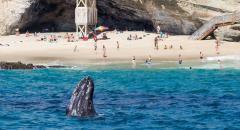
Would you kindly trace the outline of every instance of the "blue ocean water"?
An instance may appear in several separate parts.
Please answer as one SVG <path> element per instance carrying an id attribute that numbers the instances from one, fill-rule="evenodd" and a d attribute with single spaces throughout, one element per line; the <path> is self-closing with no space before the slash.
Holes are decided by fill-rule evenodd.
<path id="1" fill-rule="evenodd" d="M 63 129 L 72 130 L 76 129 L 91 130 L 137 130 L 141 129 L 148 130 L 153 129 L 162 130 L 203 130 L 207 129 L 218 130 L 240 130 L 240 70 L 232 69 L 219 70 L 215 69 L 208 70 L 202 69 L 191 70 L 183 69 L 103 69 L 96 70 L 86 69 L 82 70 L 78 69 L 45 69 L 43 70 L 36 70 L 0 71 L 0 129 Z M 73 90 L 80 79 L 88 75 L 93 76 L 95 83 L 95 92 L 94 101 L 96 110 L 99 115 L 93 118 L 70 118 L 65 115 L 65 110 Z"/>

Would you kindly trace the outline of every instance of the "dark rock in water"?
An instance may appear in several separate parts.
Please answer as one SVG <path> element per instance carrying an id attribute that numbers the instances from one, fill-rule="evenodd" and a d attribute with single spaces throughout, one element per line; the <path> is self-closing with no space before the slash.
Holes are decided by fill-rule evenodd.
<path id="1" fill-rule="evenodd" d="M 32 69 L 35 67 L 31 64 L 24 64 L 20 62 L 1 62 L 0 64 L 0 68 L 3 69 L 11 70 L 12 69 Z"/>
<path id="2" fill-rule="evenodd" d="M 50 68 L 68 68 L 68 66 L 56 65 L 52 65 L 54 66 L 47 66 Z"/>
<path id="3" fill-rule="evenodd" d="M 0 62 L 0 69 L 8 70 L 19 69 L 36 69 L 40 68 L 38 69 L 42 68 L 46 68 L 46 67 L 38 65 L 39 66 L 35 66 L 32 64 L 24 64 L 20 62 Z"/>
<path id="4" fill-rule="evenodd" d="M 45 69 L 46 67 L 42 65 L 35 65 L 34 68 L 37 69 Z"/>
<path id="5" fill-rule="evenodd" d="M 85 117 L 89 117 L 97 115 L 94 106 L 93 101 L 94 87 L 94 83 L 91 77 L 84 77 L 86 78 L 82 79 L 80 83 L 78 84 L 73 93 L 69 104 L 67 108 L 66 113 L 68 116 Z"/>

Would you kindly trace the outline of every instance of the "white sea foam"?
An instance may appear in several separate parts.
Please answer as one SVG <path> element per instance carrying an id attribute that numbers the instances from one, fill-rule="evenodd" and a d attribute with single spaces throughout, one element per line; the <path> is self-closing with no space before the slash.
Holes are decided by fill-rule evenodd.
<path id="1" fill-rule="evenodd" d="M 226 56 L 221 56 L 211 57 L 207 57 L 207 61 L 219 61 L 217 60 L 226 61 L 240 61 L 240 55 L 230 55 Z"/>
<path id="2" fill-rule="evenodd" d="M 122 69 L 120 68 L 127 69 L 125 68 L 132 69 L 130 68 L 137 69 L 191 69 L 189 68 L 196 69 L 240 69 L 240 55 L 230 55 L 228 56 L 208 57 L 207 56 L 206 60 L 200 61 L 199 60 L 193 61 L 186 61 L 181 65 L 180 65 L 175 61 L 168 61 L 154 62 L 148 65 L 147 65 L 144 63 L 137 63 L 137 65 L 133 67 L 132 68 L 131 63 L 120 63 L 118 64 L 110 62 L 103 62 L 91 63 L 83 65 L 75 66 L 69 66 L 65 68 L 61 68 L 63 69 L 74 70 L 86 70 L 91 69 L 95 70 L 107 68 Z M 55 61 L 47 64 L 43 64 L 41 65 L 48 66 L 67 66 L 58 61 Z M 221 60 L 221 63 L 218 62 L 218 60 Z"/>
<path id="3" fill-rule="evenodd" d="M 193 68 L 200 69 L 240 69 L 240 63 L 238 62 L 223 62 L 219 63 L 215 62 L 208 62 L 208 63 L 201 65 L 196 66 Z"/>

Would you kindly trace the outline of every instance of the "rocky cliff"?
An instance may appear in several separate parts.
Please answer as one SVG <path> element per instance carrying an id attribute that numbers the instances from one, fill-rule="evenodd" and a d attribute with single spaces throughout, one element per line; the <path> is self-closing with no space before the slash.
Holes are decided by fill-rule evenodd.
<path id="1" fill-rule="evenodd" d="M 161 25 L 162 30 L 177 34 L 190 34 L 198 28 L 206 20 L 214 16 L 232 12 L 240 8 L 240 0 L 97 0 L 97 2 L 99 13 L 99 24 L 108 26 L 112 28 L 139 30 L 153 30 L 157 25 Z M 74 16 L 75 0 L 0 0 L 0 34 L 6 34 L 13 33 L 15 28 L 19 27 L 21 31 L 31 30 L 32 31 L 39 31 L 44 28 L 48 28 L 52 31 L 75 31 Z"/>
<path id="2" fill-rule="evenodd" d="M 240 42 L 240 23 L 238 24 L 233 25 L 217 28 L 219 29 L 215 30 L 214 35 L 215 37 L 220 38 L 221 38 L 221 40 L 232 42 Z"/>

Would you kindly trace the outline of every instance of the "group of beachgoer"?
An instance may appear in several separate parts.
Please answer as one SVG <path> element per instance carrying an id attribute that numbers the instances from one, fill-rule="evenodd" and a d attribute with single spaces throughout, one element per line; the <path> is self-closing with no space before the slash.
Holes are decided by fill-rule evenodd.
<path id="1" fill-rule="evenodd" d="M 169 34 L 167 33 L 164 34 L 160 29 L 161 29 L 159 25 L 157 28 L 157 33 L 159 35 L 154 38 L 154 48 L 157 50 L 159 50 L 159 41 L 163 41 L 163 38 L 168 38 L 169 36 Z M 165 44 L 163 49 L 165 50 L 169 49 L 169 50 L 173 49 L 173 45 L 171 45 L 173 44 L 169 45 L 169 47 Z M 181 64 L 183 63 L 182 55 L 180 54 L 179 53 L 178 59 L 178 63 Z M 180 50 L 183 50 L 183 46 L 181 44 L 179 47 Z M 148 63 L 147 59 L 146 62 L 147 63 Z"/>
<path id="2" fill-rule="evenodd" d="M 145 64 L 148 65 L 150 65 L 152 62 L 152 58 L 150 54 L 148 57 L 149 58 L 145 60 Z M 132 58 L 132 63 L 135 68 L 136 65 L 136 57 L 134 55 Z"/>
<path id="3" fill-rule="evenodd" d="M 138 40 L 143 38 L 141 37 L 139 37 L 136 33 L 133 37 L 131 34 L 127 37 L 127 40 Z"/>
<path id="4" fill-rule="evenodd" d="M 165 33 L 161 31 L 161 30 L 160 26 L 157 27 L 157 31 L 158 37 L 157 35 L 154 39 L 154 48 L 157 50 L 159 50 L 159 43 L 161 40 L 162 42 L 164 38 L 168 38 L 169 36 L 169 35 L 166 31 Z M 173 49 L 173 45 L 170 45 L 168 48 L 167 45 L 164 45 L 164 50 L 171 49 Z M 183 50 L 183 48 L 184 47 L 180 46 L 180 49 Z"/>
<path id="5" fill-rule="evenodd" d="M 57 42 L 58 39 L 56 35 L 50 35 L 49 37 L 49 41 L 50 43 Z"/>
<path id="6" fill-rule="evenodd" d="M 34 33 L 33 34 L 34 37 L 39 37 L 40 35 L 40 38 L 36 40 L 39 41 L 49 41 L 51 43 L 57 42 L 59 37 L 60 37 L 62 36 L 53 35 L 49 35 L 49 37 L 48 37 L 45 35 L 41 35 L 40 31 L 39 33 L 36 32 Z M 30 34 L 29 31 L 26 31 L 25 36 L 28 37 L 32 36 L 31 32 Z M 16 35 L 18 36 L 17 33 Z"/>
<path id="7" fill-rule="evenodd" d="M 66 33 L 64 37 L 64 39 L 67 39 L 67 42 L 75 42 L 76 40 L 75 41 L 75 37 L 72 32 L 71 34 L 67 33 Z"/>
<path id="8" fill-rule="evenodd" d="M 161 28 L 159 24 L 157 27 L 157 32 L 155 33 L 159 34 L 161 39 L 166 38 L 170 37 L 169 36 L 169 33 L 167 32 L 163 33 L 165 32 L 161 31 Z"/>
<path id="9" fill-rule="evenodd" d="M 216 40 L 215 45 L 216 53 L 219 57 L 220 53 L 220 49 L 219 51 L 221 44 L 220 38 L 217 37 Z M 223 67 L 220 59 L 217 60 L 219 61 L 217 61 L 220 67 L 221 70 Z"/>
<path id="10" fill-rule="evenodd" d="M 102 46 L 103 52 L 103 56 L 102 54 L 103 58 L 107 58 L 107 49 L 105 45 Z M 94 50 L 97 51 L 97 42 L 95 42 L 94 45 Z"/>
<path id="11" fill-rule="evenodd" d="M 157 38 L 160 36 L 157 36 L 156 38 L 155 36 L 154 44 L 154 48 L 157 50 L 159 50 L 159 39 Z M 169 45 L 169 48 L 165 43 L 164 48 L 164 50 L 171 49 L 169 50 L 173 49 L 173 45 L 171 45 L 173 44 Z M 181 44 L 179 47 L 180 50 L 183 50 L 183 48 Z"/>
<path id="12" fill-rule="evenodd" d="M 221 43 L 219 38 L 217 38 L 215 44 L 216 54 L 219 55 L 220 55 L 220 50 L 219 52 L 220 45 Z"/>

